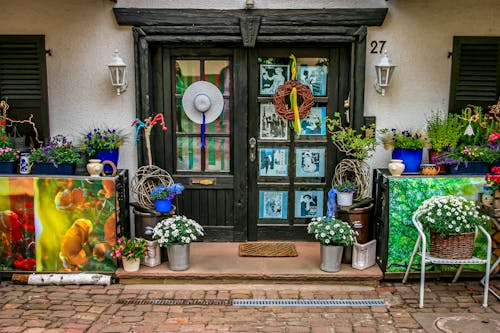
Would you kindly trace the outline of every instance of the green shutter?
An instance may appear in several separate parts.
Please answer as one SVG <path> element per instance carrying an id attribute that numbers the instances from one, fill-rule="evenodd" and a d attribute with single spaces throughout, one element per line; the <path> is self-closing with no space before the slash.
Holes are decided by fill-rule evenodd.
<path id="1" fill-rule="evenodd" d="M 463 108 L 470 104 L 483 106 L 485 108 L 496 103 L 500 94 L 500 38 L 496 37 L 455 37 L 454 39 L 450 101 L 450 112 L 458 113 Z"/>

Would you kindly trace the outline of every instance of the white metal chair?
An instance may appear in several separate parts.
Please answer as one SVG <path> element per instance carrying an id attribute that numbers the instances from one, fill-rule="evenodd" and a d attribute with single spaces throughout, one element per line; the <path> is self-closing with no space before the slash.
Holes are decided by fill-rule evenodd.
<path id="1" fill-rule="evenodd" d="M 422 225 L 418 219 L 420 213 L 414 213 L 412 218 L 414 226 L 415 226 L 419 234 L 408 266 L 402 282 L 406 283 L 408 277 L 416 254 L 421 246 L 419 255 L 421 255 L 422 259 L 420 274 L 420 280 L 419 307 L 423 309 L 424 301 L 424 295 L 425 273 L 426 273 L 425 266 L 428 263 L 445 265 L 446 264 L 460 265 L 452 282 L 456 282 L 462 270 L 464 264 L 485 264 L 485 275 L 481 281 L 484 287 L 483 307 L 488 307 L 488 301 L 489 281 L 490 273 L 491 251 L 492 242 L 490 235 L 483 227 L 479 226 L 480 231 L 487 237 L 487 254 L 486 259 L 483 259 L 475 257 L 468 259 L 447 259 L 431 256 L 427 249 L 427 241 L 425 232 Z M 476 229 L 476 237 L 477 235 L 477 227 Z"/>

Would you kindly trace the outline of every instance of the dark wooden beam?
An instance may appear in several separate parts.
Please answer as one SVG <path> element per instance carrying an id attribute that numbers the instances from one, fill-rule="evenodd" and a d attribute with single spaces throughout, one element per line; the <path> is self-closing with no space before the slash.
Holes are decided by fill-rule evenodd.
<path id="1" fill-rule="evenodd" d="M 381 26 L 387 13 L 387 8 L 317 9 L 301 9 L 279 10 L 275 9 L 263 10 L 236 10 L 170 9 L 136 8 L 113 8 L 118 25 L 145 26 L 166 26 L 170 25 L 187 26 L 238 26 L 241 18 L 250 16 L 261 18 L 261 26 L 279 26 L 283 25 L 294 26 Z"/>

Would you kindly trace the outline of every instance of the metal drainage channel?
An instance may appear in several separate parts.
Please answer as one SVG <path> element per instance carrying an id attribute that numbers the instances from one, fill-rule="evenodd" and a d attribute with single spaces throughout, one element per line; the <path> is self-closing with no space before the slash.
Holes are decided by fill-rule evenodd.
<path id="1" fill-rule="evenodd" d="M 237 299 L 231 300 L 209 299 L 144 299 L 140 300 L 134 299 L 120 299 L 117 303 L 124 304 L 142 304 L 165 305 L 198 305 L 247 306 L 384 306 L 386 305 L 383 299 L 363 299 L 359 300 L 343 299 L 310 299 L 312 300 L 304 299 Z"/>

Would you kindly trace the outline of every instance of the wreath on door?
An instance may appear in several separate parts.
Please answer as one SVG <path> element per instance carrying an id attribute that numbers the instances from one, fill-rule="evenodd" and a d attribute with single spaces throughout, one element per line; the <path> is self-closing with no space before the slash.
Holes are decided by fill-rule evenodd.
<path id="1" fill-rule="evenodd" d="M 302 131 L 300 120 L 304 119 L 309 113 L 314 103 L 314 98 L 311 89 L 306 85 L 300 83 L 296 80 L 297 76 L 297 71 L 296 58 L 293 54 L 289 56 L 292 60 L 291 69 L 291 80 L 287 81 L 283 84 L 277 87 L 273 99 L 273 103 L 275 108 L 275 112 L 284 119 L 291 122 L 294 130 L 299 136 Z"/>

